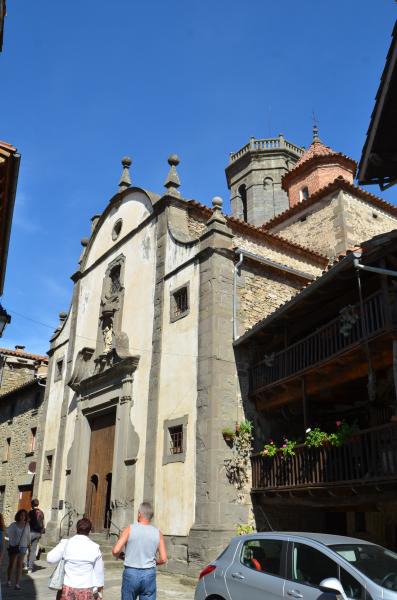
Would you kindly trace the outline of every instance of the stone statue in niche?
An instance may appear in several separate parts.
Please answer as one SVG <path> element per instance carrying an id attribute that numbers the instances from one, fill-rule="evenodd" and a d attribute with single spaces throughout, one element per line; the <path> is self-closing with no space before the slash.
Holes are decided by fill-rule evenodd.
<path id="1" fill-rule="evenodd" d="M 105 305 L 103 308 L 101 317 L 102 319 L 102 327 L 103 349 L 103 354 L 107 354 L 113 350 L 114 344 L 114 322 L 113 324 L 114 316 L 114 309 L 109 308 Z"/>
<path id="2" fill-rule="evenodd" d="M 107 323 L 103 329 L 104 352 L 105 353 L 107 353 L 111 351 L 113 346 L 113 328 L 111 323 Z"/>

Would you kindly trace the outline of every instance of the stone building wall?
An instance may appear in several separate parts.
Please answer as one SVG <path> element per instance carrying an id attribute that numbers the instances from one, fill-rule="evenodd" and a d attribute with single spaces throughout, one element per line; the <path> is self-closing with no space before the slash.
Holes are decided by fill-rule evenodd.
<path id="1" fill-rule="evenodd" d="M 297 253 L 294 255 L 290 252 L 285 251 L 282 247 L 277 247 L 264 239 L 265 240 L 255 239 L 248 236 L 234 235 L 233 242 L 235 247 L 244 249 L 261 257 L 267 258 L 282 265 L 296 269 L 296 270 L 318 276 L 321 274 L 323 267 L 319 265 L 317 261 L 301 256 Z"/>
<path id="2" fill-rule="evenodd" d="M 18 507 L 20 492 L 20 486 L 25 486 L 31 484 L 33 479 L 33 472 L 29 473 L 28 468 L 30 464 L 37 461 L 45 418 L 43 408 L 44 387 L 40 386 L 35 382 L 24 389 L 0 396 L 0 482 L 2 511 L 7 525 L 11 522 Z M 32 428 L 36 428 L 35 448 L 32 452 L 31 432 Z M 11 437 L 11 443 L 7 452 L 7 441 Z"/>
<path id="3" fill-rule="evenodd" d="M 354 246 L 377 235 L 390 231 L 397 228 L 397 219 L 392 215 L 350 194 L 343 192 L 343 198 L 346 216 L 345 218 L 346 222 L 348 243 L 350 246 Z"/>
<path id="4" fill-rule="evenodd" d="M 19 363 L 15 361 L 10 362 L 8 359 L 10 357 L 0 356 L 1 364 L 0 368 L 2 372 L 0 387 L 2 393 L 7 392 L 32 379 L 33 377 L 33 370 L 32 365 L 26 364 L 26 362 Z"/>
<path id="5" fill-rule="evenodd" d="M 294 215 L 291 219 L 287 220 L 274 228 L 272 232 L 289 241 L 303 245 L 313 250 L 330 257 L 334 256 L 339 249 L 339 244 L 342 234 L 339 228 L 339 218 L 338 201 L 337 192 L 332 195 L 327 197 L 300 213 Z"/>
<path id="6" fill-rule="evenodd" d="M 287 301 L 302 288 L 302 283 L 278 273 L 256 267 L 250 264 L 248 267 L 246 264 L 242 270 L 242 275 L 238 290 L 239 298 L 239 304 L 238 317 L 243 330 L 238 333 L 242 334 L 260 320 L 264 318 L 273 312 L 282 304 Z"/>

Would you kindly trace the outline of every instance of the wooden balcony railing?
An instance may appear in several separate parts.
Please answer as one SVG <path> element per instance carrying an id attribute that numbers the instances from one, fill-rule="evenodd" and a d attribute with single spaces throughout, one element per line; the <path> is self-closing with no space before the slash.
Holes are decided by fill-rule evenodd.
<path id="1" fill-rule="evenodd" d="M 253 491 L 277 491 L 302 488 L 328 487 L 358 483 L 363 484 L 391 480 L 397 480 L 397 424 L 388 424 L 361 431 L 351 437 L 349 441 L 340 447 L 330 446 L 324 446 L 317 448 L 308 448 L 303 445 L 295 447 L 296 454 L 284 459 L 280 453 L 273 457 L 268 457 L 258 454 L 252 456 L 252 485 Z"/>
<path id="2" fill-rule="evenodd" d="M 352 313 L 356 314 L 357 320 L 351 323 L 350 327 L 344 328 L 342 324 L 343 317 L 340 315 L 301 340 L 273 355 L 269 355 L 254 366 L 251 371 L 251 384 L 253 393 L 273 383 L 296 374 L 324 361 L 360 342 L 367 336 L 371 337 L 382 331 L 386 325 L 385 297 L 382 292 L 378 292 L 367 298 L 363 303 L 365 323 L 365 329 L 360 316 L 360 309 L 359 305 L 352 306 Z"/>

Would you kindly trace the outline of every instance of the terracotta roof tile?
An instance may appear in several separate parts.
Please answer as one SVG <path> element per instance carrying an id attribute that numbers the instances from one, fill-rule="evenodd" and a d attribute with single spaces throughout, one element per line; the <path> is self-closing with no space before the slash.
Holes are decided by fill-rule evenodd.
<path id="1" fill-rule="evenodd" d="M 324 158 L 328 156 L 328 157 L 337 159 L 351 169 L 354 175 L 357 164 L 353 159 L 342 153 L 334 151 L 334 150 L 327 146 L 320 140 L 316 138 L 291 170 L 286 173 L 285 174 L 282 179 L 282 186 L 285 190 L 290 181 L 294 179 L 296 174 L 304 170 L 311 162 L 315 165 L 316 159 L 321 163 L 324 163 Z"/>
<path id="2" fill-rule="evenodd" d="M 264 240 L 277 244 L 287 250 L 308 256 L 315 259 L 318 263 L 324 265 L 328 259 L 323 255 L 308 248 L 284 239 L 277 235 L 264 230 L 262 227 L 258 227 L 231 216 L 225 215 L 226 220 L 231 227 L 236 226 L 239 228 L 257 236 Z M 206 216 L 210 217 L 213 211 L 208 207 L 194 200 L 188 200 L 188 204 L 204 212 Z"/>
<path id="3" fill-rule="evenodd" d="M 14 349 L 0 348 L 0 354 L 24 358 L 41 361 L 48 362 L 48 356 L 39 355 L 26 352 L 19 350 Z"/>
<path id="4" fill-rule="evenodd" d="M 339 176 L 332 182 L 328 184 L 300 203 L 288 209 L 267 222 L 262 226 L 265 231 L 269 230 L 316 203 L 320 199 L 334 191 L 342 189 L 353 194 L 357 197 L 362 199 L 383 210 L 391 214 L 397 218 L 397 207 L 381 198 L 367 191 L 360 187 L 350 183 L 341 176 Z"/>

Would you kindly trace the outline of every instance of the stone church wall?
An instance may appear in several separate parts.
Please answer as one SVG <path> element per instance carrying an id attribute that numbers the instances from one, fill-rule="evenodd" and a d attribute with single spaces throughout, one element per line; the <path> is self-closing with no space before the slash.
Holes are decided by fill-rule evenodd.
<path id="1" fill-rule="evenodd" d="M 164 282 L 164 300 L 162 322 L 162 358 L 160 372 L 157 442 L 155 507 L 156 521 L 165 535 L 187 536 L 194 522 L 195 512 L 195 493 L 196 419 L 197 391 L 198 312 L 199 274 L 199 265 L 196 261 L 182 268 Z M 183 421 L 186 430 L 185 451 L 176 462 L 169 462 L 167 455 L 169 443 L 167 425 L 178 424 Z M 186 315 L 176 320 L 172 319 L 172 292 L 188 284 L 189 308 Z"/>
<path id="2" fill-rule="evenodd" d="M 45 515 L 46 522 L 50 522 L 51 516 L 54 474 L 60 467 L 56 453 L 56 448 L 58 447 L 61 422 L 61 415 L 64 393 L 68 394 L 72 391 L 66 387 L 66 379 L 68 344 L 68 340 L 70 328 L 70 314 L 57 337 L 52 349 L 52 353 L 50 357 L 46 392 L 44 404 L 45 424 L 45 430 L 40 450 L 40 456 L 38 461 L 37 470 L 38 475 L 35 484 L 34 493 L 40 500 L 40 505 Z M 53 452 L 53 471 L 47 478 L 44 474 L 46 455 Z M 59 369 L 61 361 L 63 366 Z"/>

